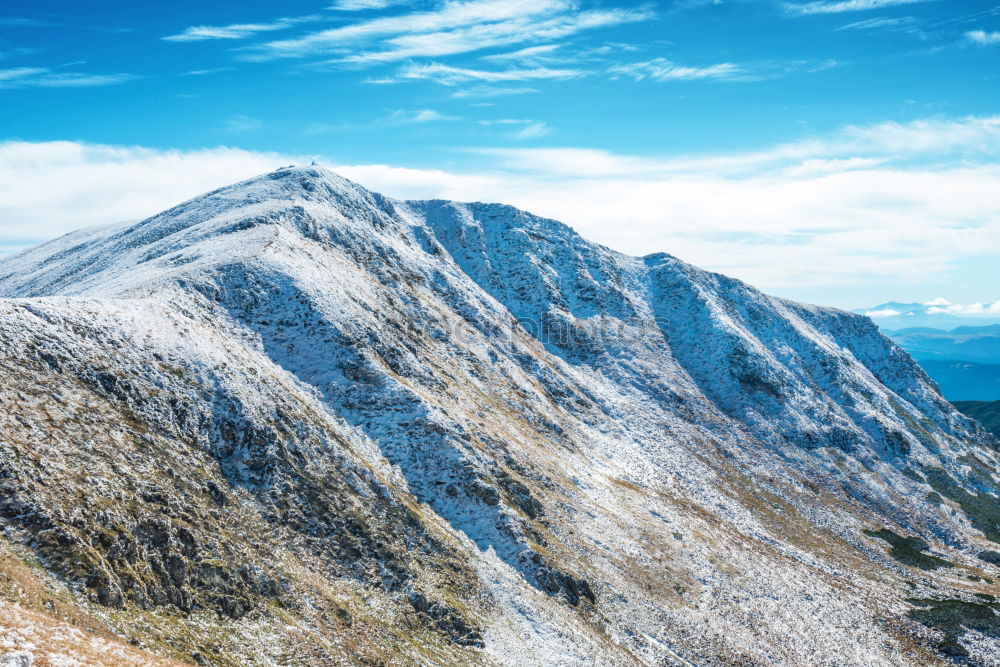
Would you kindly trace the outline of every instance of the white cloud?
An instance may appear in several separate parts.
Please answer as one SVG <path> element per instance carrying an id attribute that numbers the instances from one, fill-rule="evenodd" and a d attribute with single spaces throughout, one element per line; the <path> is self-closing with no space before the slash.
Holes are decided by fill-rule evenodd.
<path id="1" fill-rule="evenodd" d="M 867 145 L 869 151 L 880 151 L 896 155 L 960 151 L 966 155 L 993 156 L 1000 147 L 1000 115 L 993 116 L 969 117 L 958 119 L 930 119 L 901 123 L 890 122 L 861 127 L 855 126 L 847 127 L 835 141 L 843 144 L 845 149 L 857 152 L 864 151 Z"/>
<path id="2" fill-rule="evenodd" d="M 991 45 L 1000 44 L 1000 31 L 993 31 L 989 32 L 981 30 L 975 30 L 964 33 L 970 41 L 983 45 Z"/>
<path id="3" fill-rule="evenodd" d="M 743 154 L 650 158 L 577 148 L 488 149 L 479 167 L 461 173 L 380 165 L 329 165 L 345 176 L 393 197 L 502 201 L 570 224 L 587 237 L 633 255 L 665 251 L 704 267 L 720 270 L 769 290 L 856 286 L 870 298 L 872 284 L 884 292 L 923 289 L 940 293 L 956 271 L 991 263 L 1000 244 L 1000 166 L 995 161 L 999 121 L 985 117 L 846 128 L 826 136 Z M 94 224 L 144 217 L 206 190 L 286 164 L 310 160 L 224 148 L 200 151 L 162 151 L 61 142 L 38 143 L 0 142 L 0 245 L 8 246 Z M 968 296 L 984 302 L 932 306 L 974 313 L 1000 309 L 986 294 Z M 994 287 L 986 275 L 978 284 Z"/>
<path id="4" fill-rule="evenodd" d="M 268 42 L 260 47 L 259 57 L 297 57 L 330 53 L 348 45 L 369 44 L 384 39 L 393 39 L 401 36 L 434 34 L 464 26 L 516 20 L 526 16 L 546 15 L 568 9 L 568 4 L 560 0 L 475 0 L 468 2 L 450 2 L 435 11 L 410 13 L 405 15 L 375 18 L 344 26 L 312 33 L 298 38 Z"/>
<path id="5" fill-rule="evenodd" d="M 661 82 L 685 80 L 710 80 L 734 82 L 754 82 L 777 78 L 800 72 L 816 72 L 838 66 L 840 63 L 831 59 L 823 61 L 791 60 L 786 61 L 774 60 L 740 64 L 726 62 L 703 66 L 681 65 L 664 58 L 659 57 L 648 61 L 615 65 L 608 69 L 609 73 L 616 76 L 628 76 L 638 81 L 648 79 Z"/>
<path id="6" fill-rule="evenodd" d="M 682 66 L 663 58 L 656 58 L 649 61 L 614 66 L 609 69 L 610 73 L 630 76 L 638 81 L 649 78 L 655 81 L 704 79 L 716 79 L 731 80 L 739 77 L 745 73 L 740 66 L 732 63 L 721 63 L 702 67 Z"/>
<path id="7" fill-rule="evenodd" d="M 385 120 L 392 124 L 418 124 L 430 122 L 459 120 L 457 117 L 443 114 L 438 111 L 430 109 L 421 109 L 417 110 L 396 110 Z"/>
<path id="8" fill-rule="evenodd" d="M 538 138 L 548 134 L 552 131 L 545 122 L 532 122 L 521 129 L 511 134 L 511 138 L 520 141 Z"/>
<path id="9" fill-rule="evenodd" d="M 951 305 L 949 301 L 943 297 L 938 297 L 922 304 L 925 306 L 947 306 Z"/>
<path id="10" fill-rule="evenodd" d="M 4 46 L 4 50 L 0 52 L 0 60 L 2 60 L 13 57 L 23 57 L 37 54 L 43 51 L 43 49 L 34 47 L 11 47 L 4 41 L 0 39 L 0 46 Z"/>
<path id="11" fill-rule="evenodd" d="M 588 30 L 651 19 L 653 15 L 648 9 L 603 9 L 579 10 L 574 2 L 567 0 L 452 0 L 433 10 L 369 19 L 287 40 L 274 40 L 248 50 L 243 57 L 252 60 L 328 55 L 337 56 L 327 63 L 362 65 L 424 57 L 438 57 L 527 42 L 550 41 Z"/>
<path id="12" fill-rule="evenodd" d="M 892 6 L 913 4 L 930 0 L 838 0 L 830 1 L 818 0 L 813 2 L 801 3 L 788 3 L 784 4 L 785 9 L 793 13 L 808 15 L 813 14 L 827 14 L 878 9 Z"/>
<path id="13" fill-rule="evenodd" d="M 522 126 L 513 132 L 508 133 L 508 137 L 517 141 L 522 141 L 537 138 L 548 135 L 552 130 L 545 122 L 528 119 L 516 119 L 504 118 L 506 119 L 486 120 L 477 121 L 482 125 L 487 126 Z"/>
<path id="14" fill-rule="evenodd" d="M 0 82 L 7 81 L 11 81 L 23 79 L 45 73 L 50 71 L 44 68 L 20 67 L 0 70 Z"/>
<path id="15" fill-rule="evenodd" d="M 84 227 L 146 217 L 177 203 L 217 187 L 305 159 L 228 148 L 188 151 L 163 151 L 137 147 L 119 147 L 64 141 L 40 142 L 0 141 L 0 244 L 10 245 L 48 238 Z"/>
<path id="16" fill-rule="evenodd" d="M 883 309 L 879 310 L 871 310 L 864 312 L 864 315 L 869 317 L 876 318 L 884 318 L 897 316 L 901 314 L 901 312 L 896 310 L 890 309 Z"/>
<path id="17" fill-rule="evenodd" d="M 164 41 L 183 42 L 201 41 L 216 39 L 244 39 L 261 32 L 268 32 L 287 29 L 298 24 L 317 20 L 319 16 L 311 15 L 302 17 L 282 18 L 266 23 L 253 23 L 231 24 L 224 26 L 212 26 L 204 25 L 188 27 L 180 33 L 162 37 Z"/>
<path id="18" fill-rule="evenodd" d="M 951 304 L 936 306 L 928 308 L 927 312 L 934 314 L 950 314 L 960 316 L 972 316 L 970 317 L 989 315 L 1000 314 L 1000 300 L 990 303 Z"/>
<path id="19" fill-rule="evenodd" d="M 503 62 L 536 62 L 540 60 L 548 60 L 555 51 L 559 49 L 561 45 L 557 44 L 547 44 L 522 48 L 515 51 L 489 55 L 483 57 L 484 60 Z"/>
<path id="20" fill-rule="evenodd" d="M 884 28 L 894 28 L 902 26 L 908 26 L 914 22 L 913 17 L 901 17 L 889 18 L 884 17 L 863 20 L 850 23 L 839 27 L 837 31 L 857 29 L 862 30 Z"/>
<path id="21" fill-rule="evenodd" d="M 339 0 L 327 8 L 336 11 L 358 11 L 382 9 L 397 5 L 408 4 L 408 0 Z"/>
<path id="22" fill-rule="evenodd" d="M 110 74 L 91 74 L 75 72 L 57 72 L 48 68 L 30 67 L 22 67 L 0 70 L 0 89 L 35 88 L 70 87 L 85 87 L 111 85 L 125 82 L 139 78 L 135 75 L 122 73 Z"/>
<path id="23" fill-rule="evenodd" d="M 317 136 L 329 133 L 337 130 L 338 126 L 329 123 L 315 122 L 311 122 L 303 130 L 303 134 L 307 136 Z"/>
<path id="24" fill-rule="evenodd" d="M 184 73 L 183 76 L 201 76 L 235 70 L 233 67 L 220 67 L 218 68 L 192 70 Z"/>
<path id="25" fill-rule="evenodd" d="M 848 126 L 828 135 L 774 146 L 765 150 L 732 154 L 683 156 L 658 159 L 622 155 L 603 150 L 575 148 L 493 149 L 486 151 L 512 169 L 529 169 L 567 177 L 650 178 L 675 179 L 692 174 L 705 173 L 732 178 L 774 173 L 789 177 L 851 172 L 889 163 L 910 167 L 947 158 L 958 160 L 980 159 L 990 162 L 1000 150 L 1000 115 L 954 119 L 925 119 L 904 123 L 889 122 L 865 126 Z"/>
<path id="26" fill-rule="evenodd" d="M 512 95 L 534 93 L 540 92 L 538 89 L 525 87 L 502 86 L 482 85 L 476 85 L 454 91 L 450 97 L 457 98 L 485 98 Z"/>
<path id="27" fill-rule="evenodd" d="M 501 125 L 520 125 L 533 123 L 537 121 L 529 119 L 503 118 L 499 119 L 483 120 L 477 121 L 478 124 L 486 126 Z"/>
<path id="28" fill-rule="evenodd" d="M 573 69 L 561 69 L 541 67 L 526 69 L 490 70 L 480 70 L 456 67 L 438 63 L 429 64 L 412 64 L 401 69 L 397 76 L 403 79 L 426 79 L 435 81 L 444 85 L 451 85 L 471 81 L 499 82 L 556 79 L 567 79 L 582 76 L 584 72 Z"/>

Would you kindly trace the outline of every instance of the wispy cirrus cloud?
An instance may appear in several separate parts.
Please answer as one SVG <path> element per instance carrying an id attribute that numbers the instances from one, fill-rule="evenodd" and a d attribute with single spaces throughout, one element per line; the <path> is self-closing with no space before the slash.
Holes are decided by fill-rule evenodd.
<path id="1" fill-rule="evenodd" d="M 535 93 L 541 92 L 540 89 L 521 86 L 499 86 L 483 84 L 479 84 L 453 91 L 450 96 L 457 99 L 470 98 L 486 98 Z"/>
<path id="2" fill-rule="evenodd" d="M 399 5 L 408 4 L 408 0 L 339 0 L 328 7 L 329 10 L 336 11 L 358 11 L 384 9 L 390 7 Z"/>
<path id="3" fill-rule="evenodd" d="M 966 38 L 972 42 L 981 45 L 996 45 L 1000 44 L 1000 31 L 995 31 L 973 30 L 965 33 Z"/>
<path id="4" fill-rule="evenodd" d="M 513 140 L 521 141 L 538 138 L 549 134 L 551 130 L 547 123 L 542 121 L 538 122 L 533 122 L 526 125 L 522 128 L 511 133 L 510 136 Z"/>
<path id="5" fill-rule="evenodd" d="M 301 132 L 306 136 L 316 136 L 339 132 L 352 132 L 376 129 L 384 129 L 388 127 L 414 126 L 453 122 L 463 120 L 458 116 L 444 113 L 435 109 L 425 108 L 415 109 L 396 109 L 386 114 L 361 122 L 354 122 L 341 119 L 335 122 L 313 122 L 306 125 Z"/>
<path id="6" fill-rule="evenodd" d="M 287 29 L 299 24 L 319 20 L 320 16 L 314 15 L 289 18 L 281 18 L 270 22 L 230 24 L 223 26 L 212 26 L 206 25 L 190 26 L 179 33 L 162 37 L 163 41 L 180 42 L 188 42 L 221 39 L 235 40 L 248 38 L 262 32 L 268 32 Z"/>
<path id="7" fill-rule="evenodd" d="M 183 73 L 184 76 L 201 76 L 235 70 L 237 68 L 231 67 L 218 67 L 220 68 L 201 69 L 188 71 Z"/>
<path id="8" fill-rule="evenodd" d="M 742 66 L 732 63 L 722 63 L 706 66 L 683 66 L 663 58 L 656 58 L 648 61 L 611 66 L 608 71 L 612 74 L 628 76 L 638 81 L 648 78 L 655 81 L 706 79 L 734 80 L 746 75 Z"/>
<path id="9" fill-rule="evenodd" d="M 4 47 L 1 39 L 0 42 L 0 47 L 3 47 L 0 51 L 0 61 L 9 58 L 15 58 L 33 55 L 40 53 L 42 49 L 34 47 Z"/>
<path id="10" fill-rule="evenodd" d="M 292 39 L 271 41 L 244 51 L 243 57 L 249 60 L 264 60 L 318 56 L 335 56 L 327 63 L 364 65 L 398 61 L 410 58 L 439 57 L 528 42 L 548 41 L 567 37 L 582 31 L 647 20 L 655 15 L 648 9 L 599 9 L 581 10 L 569 0 L 468 0 L 447 2 L 436 9 L 371 19 L 336 28 L 316 32 Z"/>
<path id="11" fill-rule="evenodd" d="M 123 73 L 105 74 L 93 74 L 77 72 L 63 72 L 41 67 L 20 67 L 0 70 L 0 89 L 49 88 L 75 88 L 111 85 L 122 83 L 140 78 L 136 75 Z"/>
<path id="12" fill-rule="evenodd" d="M 577 69 L 540 67 L 524 69 L 488 70 L 456 67 L 439 63 L 414 64 L 403 67 L 396 75 L 402 79 L 425 79 L 449 86 L 472 81 L 491 82 L 504 82 L 538 80 L 563 80 L 583 76 L 585 72 Z"/>
<path id="13" fill-rule="evenodd" d="M 415 110 L 396 110 L 385 119 L 385 122 L 392 124 L 420 124 L 432 122 L 449 121 L 459 120 L 459 118 L 454 116 L 448 115 L 432 109 L 417 109 Z"/>
<path id="14" fill-rule="evenodd" d="M 18 17 L 0 17 L 0 27 L 25 27 L 29 28 L 36 27 L 49 27 L 56 24 L 50 22 L 32 18 Z"/>
<path id="15" fill-rule="evenodd" d="M 563 46 L 559 44 L 546 44 L 522 48 L 514 51 L 483 56 L 482 60 L 497 62 L 515 62 L 519 63 L 530 62 L 547 62 L 552 60 L 554 53 Z"/>
<path id="16" fill-rule="evenodd" d="M 503 118 L 505 119 L 487 120 L 478 121 L 480 125 L 487 126 L 515 127 L 516 129 L 506 134 L 508 138 L 518 141 L 523 141 L 538 138 L 550 134 L 551 130 L 547 122 L 530 119 L 519 119 Z"/>
<path id="17" fill-rule="evenodd" d="M 801 3 L 786 3 L 782 6 L 790 13 L 802 15 L 829 14 L 879 9 L 899 5 L 905 5 L 926 2 L 931 0 L 816 0 L 811 2 Z"/>
<path id="18" fill-rule="evenodd" d="M 813 62 L 799 60 L 781 61 L 768 61 L 753 63 L 720 63 L 703 66 L 682 65 L 661 57 L 646 61 L 620 64 L 609 67 L 607 72 L 615 77 L 627 76 L 637 81 L 648 80 L 660 82 L 702 80 L 732 82 L 752 82 L 778 78 L 800 72 L 814 72 L 838 66 L 839 62 L 832 60 Z"/>
<path id="19" fill-rule="evenodd" d="M 911 26 L 916 21 L 911 17 L 880 17 L 853 22 L 836 28 L 837 31 L 850 30 L 867 30 L 885 28 L 892 28 L 897 29 L 903 27 Z"/>

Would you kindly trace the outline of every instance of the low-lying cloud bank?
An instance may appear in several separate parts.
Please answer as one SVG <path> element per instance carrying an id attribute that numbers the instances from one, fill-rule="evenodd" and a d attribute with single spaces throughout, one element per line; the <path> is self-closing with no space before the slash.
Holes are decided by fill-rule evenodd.
<path id="1" fill-rule="evenodd" d="M 962 304 L 957 303 L 953 304 L 944 299 L 937 299 L 935 303 L 929 304 L 928 313 L 935 314 L 949 314 L 961 316 L 973 316 L 1000 315 L 1000 300 L 990 303 L 977 302 Z"/>
<path id="2" fill-rule="evenodd" d="M 655 159 L 580 148 L 520 149 L 482 149 L 488 168 L 463 173 L 382 165 L 340 165 L 317 156 L 321 163 L 370 188 L 395 197 L 503 201 L 569 223 L 586 236 L 632 255 L 663 251 L 770 289 L 872 285 L 883 287 L 925 285 L 932 293 L 965 265 L 984 264 L 1000 245 L 1000 166 L 994 158 L 1000 145 L 1000 116 L 848 128 L 832 135 L 747 154 Z M 225 147 L 179 152 L 78 142 L 0 142 L 0 252 L 17 249 L 81 227 L 143 218 L 202 192 L 288 164 L 309 162 L 314 157 L 255 152 Z M 957 300 L 985 300 L 997 295 L 949 294 Z"/>

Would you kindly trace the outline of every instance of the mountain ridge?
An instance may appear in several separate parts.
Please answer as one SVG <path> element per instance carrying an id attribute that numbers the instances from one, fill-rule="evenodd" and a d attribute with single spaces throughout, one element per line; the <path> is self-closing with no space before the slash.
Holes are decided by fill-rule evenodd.
<path id="1" fill-rule="evenodd" d="M 585 241 L 568 227 L 504 205 L 396 201 L 374 194 L 323 169 L 286 169 L 206 194 L 141 222 L 59 240 L 0 261 L 0 324 L 13 391 L 35 396 L 5 428 L 19 434 L 3 457 L 18 508 L 0 512 L 9 534 L 30 545 L 39 528 L 22 517 L 38 515 L 65 535 L 33 550 L 61 580 L 93 594 L 89 604 L 123 610 L 113 626 L 121 635 L 147 637 L 136 619 L 164 606 L 182 611 L 169 635 L 183 658 L 199 650 L 183 637 L 202 608 L 219 608 L 241 632 L 260 633 L 279 601 L 290 623 L 317 638 L 293 641 L 294 632 L 260 641 L 265 656 L 289 651 L 304 665 L 348 659 L 337 638 L 366 636 L 383 661 L 581 664 L 600 656 L 610 664 L 730 662 L 918 664 L 943 660 L 935 642 L 984 661 L 998 641 L 989 627 L 974 635 L 920 614 L 906 596 L 972 606 L 993 566 L 979 558 L 999 536 L 993 516 L 998 441 L 946 403 L 924 372 L 865 317 L 769 297 L 738 281 L 694 268 L 664 253 L 634 259 Z M 22 453 L 34 446 L 64 459 L 79 448 L 70 439 L 41 445 L 47 394 L 64 395 L 63 384 L 117 428 L 126 452 L 160 451 L 137 478 L 159 490 L 126 492 L 134 462 L 109 449 L 79 409 L 56 410 L 71 427 L 90 433 L 88 455 L 115 494 L 149 494 L 137 507 L 113 503 L 114 522 L 78 519 L 32 479 Z M 897 537 L 949 564 L 941 574 L 908 565 L 883 548 Z M 278 560 L 253 547 L 213 517 L 229 507 L 246 508 L 231 521 L 273 546 Z M 150 514 L 173 538 L 136 540 L 119 526 L 145 526 Z M 226 638 L 213 651 L 213 660 L 257 661 Z M 60 483 L 91 505 L 100 501 L 69 474 L 56 471 Z M 84 552 L 102 574 L 88 579 L 71 567 Z M 208 556 L 213 533 L 232 569 Z M 809 627 L 808 640 L 782 633 L 787 627 Z"/>
<path id="2" fill-rule="evenodd" d="M 69 293 L 86 293 L 89 284 L 97 282 L 90 293 L 124 295 L 134 290 L 153 288 L 140 282 L 143 276 L 152 274 L 157 281 L 169 281 L 208 267 L 245 262 L 273 245 L 283 248 L 282 230 L 312 240 L 320 230 L 307 220 L 306 204 L 327 200 L 334 202 L 333 218 L 352 216 L 349 226 L 326 225 L 327 244 L 357 252 L 358 242 L 371 243 L 374 237 L 355 238 L 363 221 L 377 228 L 410 223 L 411 209 L 434 205 L 422 202 L 391 202 L 333 174 L 312 168 L 290 168 L 208 193 L 107 237 L 107 244 L 88 247 L 90 255 L 112 255 L 117 263 L 100 268 L 88 257 L 62 281 L 74 281 Z M 653 255 L 653 267 L 649 258 L 631 258 L 602 247 L 589 245 L 564 224 L 535 217 L 500 204 L 460 205 L 452 223 L 473 210 L 499 230 L 568 245 L 573 250 L 561 259 L 575 263 L 575 282 L 556 285 L 541 267 L 559 260 L 553 253 L 540 258 L 537 252 L 517 269 L 528 273 L 527 280 L 510 269 L 519 260 L 523 245 L 508 253 L 494 231 L 492 253 L 498 253 L 503 275 L 496 275 L 489 260 L 464 272 L 511 311 L 522 322 L 546 335 L 570 325 L 558 313 L 563 312 L 576 321 L 574 306 L 585 319 L 608 304 L 586 305 L 587 295 L 576 299 L 579 288 L 601 294 L 589 272 L 612 265 L 627 276 L 641 266 L 649 268 L 646 276 L 633 277 L 632 292 L 652 291 L 649 271 L 669 275 L 679 271 L 683 282 L 711 283 L 711 288 L 745 292 L 745 284 L 692 267 L 666 255 Z M 17 287 L 37 278 L 19 264 L 30 251 L 3 262 L 14 267 L 8 276 L 0 276 L 0 295 L 62 292 L 52 285 L 33 285 L 26 293 Z M 815 313 L 839 313 L 836 317 L 851 318 L 844 312 L 797 305 L 750 291 L 766 300 L 771 309 L 780 308 L 799 320 Z M 612 291 L 618 310 L 609 313 L 620 320 L 635 316 L 638 308 L 619 287 Z M 726 329 L 746 330 L 744 323 L 737 321 L 717 303 L 710 303 L 705 317 L 721 321 Z M 745 375 L 746 385 L 770 386 L 753 372 L 768 373 L 759 367 Z M 467 267 L 474 253 L 453 243 L 449 255 L 466 253 Z M 517 280 L 529 299 L 509 294 L 509 286 Z M 43 272 L 51 273 L 54 255 L 37 262 Z M 448 240 L 455 228 L 436 229 L 431 221 L 430 230 Z M 490 283 L 508 286 L 506 295 L 491 291 Z M 861 317 L 851 325 L 860 331 L 870 327 Z M 241 243 L 217 243 L 235 233 Z M 132 274 L 131 284 L 122 285 L 121 273 Z M 694 354 L 691 364 L 713 363 Z M 151 271 L 134 271 L 134 266 L 152 264 Z M 698 284 L 693 299 L 709 292 Z M 11 285 L 13 272 L 21 273 L 21 282 Z M 481 259 L 486 250 L 479 246 L 473 252 Z M 216 255 L 220 247 L 236 257 Z M 873 345 L 883 345 L 877 335 L 872 335 Z M 523 226 L 514 229 L 507 215 Z M 394 253 L 392 246 L 383 244 L 384 252 Z M 772 366 L 781 367 L 777 360 L 765 359 Z M 398 213 L 401 219 L 393 221 L 388 216 Z M 211 215 L 223 205 L 222 215 Z M 287 204 L 298 196 L 300 204 Z M 425 231 L 415 226 L 417 236 Z M 543 290 L 530 293 L 539 284 Z M 440 244 L 435 236 L 429 242 Z"/>

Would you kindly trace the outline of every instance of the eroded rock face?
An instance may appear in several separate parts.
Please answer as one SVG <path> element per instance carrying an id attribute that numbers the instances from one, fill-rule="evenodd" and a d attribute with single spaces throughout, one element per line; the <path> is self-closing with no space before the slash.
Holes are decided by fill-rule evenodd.
<path id="1" fill-rule="evenodd" d="M 350 581 L 359 588 L 371 587 L 383 595 L 403 595 L 418 580 L 414 568 L 433 568 L 449 579 L 446 590 L 473 591 L 476 579 L 452 547 L 436 539 L 375 475 L 350 454 L 350 444 L 339 439 L 338 426 L 284 395 L 276 386 L 266 401 L 270 414 L 247 414 L 258 407 L 220 386 L 210 390 L 203 381 L 118 331 L 93 328 L 53 317 L 36 321 L 35 327 L 5 329 L 0 366 L 8 382 L 11 411 L 3 416 L 4 437 L 0 445 L 0 515 L 19 538 L 31 546 L 40 562 L 70 583 L 81 587 L 91 601 L 117 610 L 171 608 L 186 615 L 207 609 L 234 620 L 275 608 L 300 609 L 308 593 L 277 555 L 289 546 L 314 560 L 316 576 Z M 478 625 L 453 610 L 454 624 L 475 635 Z M 60 340 L 62 349 L 39 353 L 40 340 Z M 38 315 L 17 307 L 2 314 L 14 318 Z"/>
<path id="2" fill-rule="evenodd" d="M 152 652 L 196 662 L 607 664 L 927 664 L 961 655 L 974 662 L 998 650 L 990 591 L 996 576 L 997 441 L 944 402 L 927 376 L 865 318 L 768 297 L 737 281 L 696 269 L 664 254 L 632 259 L 587 242 L 561 224 L 501 205 L 392 201 L 317 168 L 291 168 L 207 194 L 135 225 L 78 233 L 0 262 L 0 520 L 10 545 L 56 576 L 73 603 Z M 957 609 L 975 616 L 977 632 L 964 634 L 948 614 Z"/>

